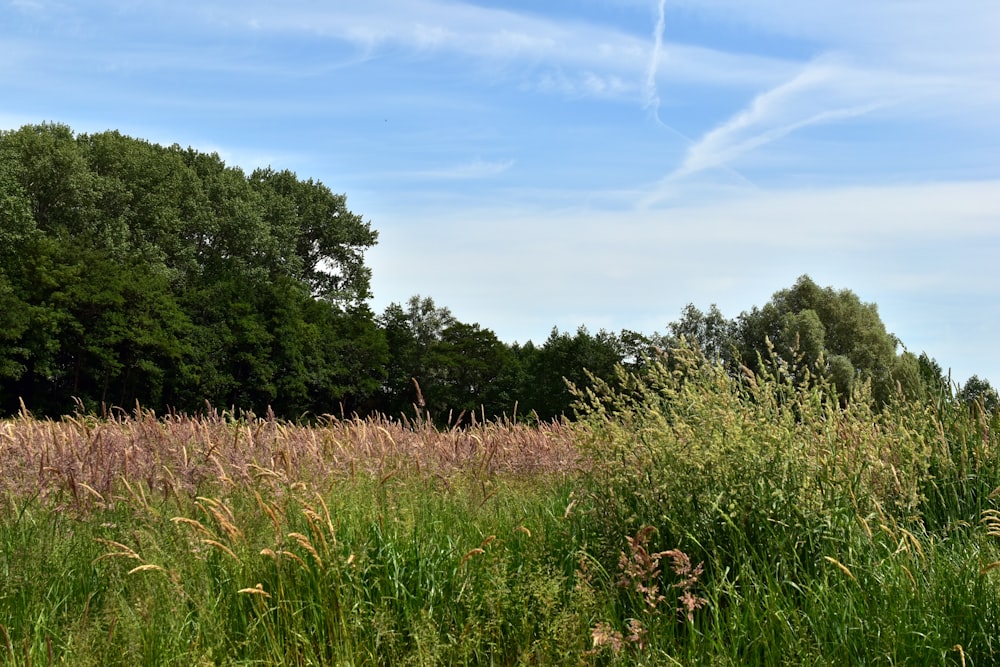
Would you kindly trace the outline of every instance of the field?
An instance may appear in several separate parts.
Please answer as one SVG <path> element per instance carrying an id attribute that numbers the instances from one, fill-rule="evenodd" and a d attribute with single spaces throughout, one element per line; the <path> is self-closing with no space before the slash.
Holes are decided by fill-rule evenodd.
<path id="1" fill-rule="evenodd" d="M 735 378 L 683 349 L 671 363 L 580 394 L 580 419 L 537 426 L 505 421 L 439 430 L 422 421 L 324 419 L 301 426 L 246 414 L 156 415 L 140 409 L 101 420 L 84 414 L 54 422 L 23 415 L 0 423 L 0 665 L 694 665 L 997 664 L 1000 660 L 1000 546 L 998 419 L 945 397 L 875 409 L 863 386 L 844 405 L 816 378 L 777 367 L 771 376 Z"/>

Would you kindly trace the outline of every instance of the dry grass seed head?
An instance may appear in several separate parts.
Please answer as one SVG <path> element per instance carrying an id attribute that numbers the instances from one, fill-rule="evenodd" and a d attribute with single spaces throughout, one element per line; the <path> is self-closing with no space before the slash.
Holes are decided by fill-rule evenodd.
<path id="1" fill-rule="evenodd" d="M 235 524 L 235 518 L 231 510 L 219 500 L 211 498 L 199 496 L 195 504 L 208 516 L 212 517 L 231 542 L 235 542 L 243 539 L 243 533 Z"/>
<path id="2" fill-rule="evenodd" d="M 486 550 L 477 547 L 471 550 L 465 554 L 461 560 L 459 567 L 463 567 L 469 559 L 474 556 L 484 554 Z"/>
<path id="3" fill-rule="evenodd" d="M 824 556 L 824 559 L 831 563 L 840 570 L 852 580 L 857 582 L 856 577 L 848 567 L 836 559 L 828 556 Z"/>
<path id="4" fill-rule="evenodd" d="M 133 549 L 119 542 L 102 538 L 95 538 L 98 542 L 118 549 L 118 551 L 111 552 L 101 555 L 93 561 L 95 563 L 108 558 L 122 557 L 141 561 L 142 559 Z"/>
<path id="5" fill-rule="evenodd" d="M 206 538 L 201 541 L 207 545 L 212 546 L 220 550 L 230 556 L 235 562 L 239 563 L 240 559 L 238 557 L 229 547 L 216 540 Z"/>
<path id="6" fill-rule="evenodd" d="M 176 524 L 182 524 L 190 526 L 199 532 L 211 538 L 214 536 L 202 523 L 194 519 L 179 516 L 171 518 L 170 521 Z"/>
<path id="7" fill-rule="evenodd" d="M 244 588 L 237 591 L 237 593 L 241 594 L 245 594 L 261 596 L 266 599 L 271 598 L 270 594 L 265 591 L 261 583 L 257 583 L 254 587 L 250 588 Z"/>
<path id="8" fill-rule="evenodd" d="M 288 537 L 296 541 L 300 546 L 311 554 L 318 566 L 322 569 L 324 567 L 323 562 L 319 554 L 307 536 L 301 533 L 295 532 L 287 533 L 287 537 Z"/>
<path id="9" fill-rule="evenodd" d="M 282 550 L 278 552 L 278 556 L 285 556 L 297 562 L 304 570 L 309 570 L 307 563 L 303 559 L 293 552 L 286 550 Z"/>
<path id="10" fill-rule="evenodd" d="M 601 621 L 591 630 L 593 651 L 597 652 L 608 646 L 614 655 L 618 655 L 622 649 L 624 640 L 622 633 L 615 630 L 606 622 Z"/>

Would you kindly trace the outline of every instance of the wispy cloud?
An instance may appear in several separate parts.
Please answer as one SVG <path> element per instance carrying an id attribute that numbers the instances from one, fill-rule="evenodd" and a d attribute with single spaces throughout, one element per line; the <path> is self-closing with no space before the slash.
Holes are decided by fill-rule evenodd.
<path id="1" fill-rule="evenodd" d="M 11 0 L 10 5 L 18 10 L 29 12 L 41 12 L 47 8 L 47 4 L 41 0 Z"/>
<path id="2" fill-rule="evenodd" d="M 588 97 L 600 99 L 619 99 L 632 97 L 637 91 L 637 85 L 631 80 L 615 74 L 604 74 L 586 70 L 567 72 L 559 68 L 547 68 L 537 74 L 532 81 L 523 85 L 522 89 L 562 95 L 568 97 Z"/>
<path id="3" fill-rule="evenodd" d="M 959 63 L 983 69 L 995 69 L 1000 53 L 1000 45 L 996 38 L 996 26 L 1000 24 L 1000 5 L 993 0 L 965 0 L 958 5 L 932 0 L 917 0 L 874 2 L 843 0 L 815 0 L 805 3 L 789 3 L 783 0 L 671 0 L 672 6 L 762 33 L 808 40 L 825 49 L 833 46 L 863 56 L 880 59 L 887 65 L 920 64 L 920 68 L 953 69 Z"/>
<path id="4" fill-rule="evenodd" d="M 439 0 L 376 0 L 334 8 L 293 0 L 279 6 L 259 0 L 228 5 L 232 11 L 224 12 L 218 4 L 207 7 L 180 0 L 161 10 L 184 16 L 187 21 L 197 15 L 196 24 L 220 25 L 231 31 L 243 28 L 257 32 L 307 34 L 350 44 L 367 57 L 402 47 L 416 54 L 456 54 L 490 66 L 514 65 L 531 87 L 547 92 L 600 97 L 622 96 L 649 105 L 656 94 L 657 79 L 696 81 L 701 84 L 746 87 L 766 85 L 787 74 L 790 64 L 779 59 L 715 50 L 694 45 L 664 44 L 665 0 L 659 0 L 659 10 L 652 47 L 646 37 L 585 20 L 568 21 L 515 10 L 484 7 L 467 2 L 443 2 Z"/>
<path id="5" fill-rule="evenodd" d="M 644 104 L 647 109 L 652 109 L 654 116 L 659 117 L 660 100 L 657 87 L 657 79 L 665 27 L 665 0 L 658 0 L 658 9 L 657 20 L 653 32 L 653 45 L 647 70 L 644 90 L 645 96 Z"/>
<path id="6" fill-rule="evenodd" d="M 745 154 L 808 126 L 833 122 L 867 114 L 890 103 L 893 96 L 891 92 L 849 89 L 841 84 L 858 74 L 823 64 L 810 64 L 797 76 L 777 87 L 758 95 L 749 106 L 706 134 L 689 149 L 681 165 L 668 176 L 668 180 L 674 180 L 716 167 L 728 166 Z"/>
<path id="7" fill-rule="evenodd" d="M 441 180 L 452 180 L 481 179 L 495 177 L 511 169 L 515 165 L 515 160 L 490 161 L 479 159 L 475 159 L 470 161 L 454 165 L 394 174 L 396 177 Z"/>
<path id="8" fill-rule="evenodd" d="M 702 15 L 707 20 L 724 20 L 752 34 L 778 36 L 812 45 L 822 54 L 800 64 L 782 79 L 763 86 L 741 107 L 735 106 L 727 118 L 704 131 L 641 204 L 645 206 L 677 196 L 683 185 L 720 168 L 738 177 L 753 155 L 775 153 L 765 149 L 790 136 L 816 126 L 848 123 L 860 128 L 875 122 L 927 123 L 930 132 L 942 122 L 968 127 L 988 128 L 1000 110 L 1000 43 L 995 38 L 995 26 L 1000 24 L 1000 4 L 976 0 L 960 10 L 932 0 L 870 3 L 828 0 L 790 5 L 780 0 L 673 0 L 668 7 Z M 646 108 L 660 107 L 655 78 L 665 76 L 651 61 L 644 89 Z M 803 152 L 796 156 L 798 167 L 806 167 L 815 157 Z M 661 29 L 658 21 L 654 39 Z"/>
<path id="9" fill-rule="evenodd" d="M 889 311 L 902 300 L 901 291 L 939 305 L 950 301 L 930 294 L 962 295 L 974 288 L 990 299 L 1000 290 L 987 264 L 968 267 L 969 248 L 993 248 L 1000 239 L 1000 181 L 898 186 L 744 192 L 743 196 L 706 197 L 670 209 L 633 212 L 582 210 L 537 212 L 485 206 L 472 214 L 466 209 L 443 208 L 416 221 L 408 209 L 385 215 L 388 232 L 374 257 L 376 290 L 386 300 L 397 297 L 386 286 L 397 280 L 462 312 L 474 313 L 509 340 L 543 339 L 552 324 L 571 329 L 580 324 L 626 327 L 648 332 L 664 326 L 690 300 L 703 307 L 715 301 L 729 315 L 765 302 L 774 291 L 808 272 L 820 283 L 850 288 Z M 927 280 L 910 285 L 916 267 L 909 258 L 915 252 L 930 259 L 919 271 Z M 919 329 L 894 328 L 909 343 Z M 553 309 L 552 295 L 559 295 L 560 309 Z M 649 285 L 672 285 L 670 290 L 651 289 Z M 468 219 L 478 220 L 475 231 L 468 228 Z M 536 323 L 525 325 L 527 315 L 535 316 Z M 511 302 L 512 292 L 522 296 Z"/>

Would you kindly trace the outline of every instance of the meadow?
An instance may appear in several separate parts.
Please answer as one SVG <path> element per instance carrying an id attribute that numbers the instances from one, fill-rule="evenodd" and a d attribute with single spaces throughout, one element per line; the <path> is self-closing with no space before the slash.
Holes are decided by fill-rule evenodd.
<path id="1" fill-rule="evenodd" d="M 0 424 L 0 664 L 9 665 L 977 665 L 1000 663 L 1000 419 L 945 395 L 876 406 L 866 385 L 839 399 L 822 379 L 777 361 L 766 371 L 736 375 L 683 347 L 642 372 L 578 391 L 578 419 L 536 424 L 500 419 L 442 429 L 422 419 L 319 417 L 307 425 L 212 409 L 197 417 L 153 414 L 140 408 L 100 418 L 83 414 L 56 420 L 36 419 L 27 411 Z"/>

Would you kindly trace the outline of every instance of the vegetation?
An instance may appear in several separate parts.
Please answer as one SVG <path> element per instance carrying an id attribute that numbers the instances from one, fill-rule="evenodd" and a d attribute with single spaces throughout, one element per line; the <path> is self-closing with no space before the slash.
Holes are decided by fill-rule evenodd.
<path id="1" fill-rule="evenodd" d="M 45 414 L 71 413 L 75 398 L 91 409 L 139 403 L 187 410 L 212 403 L 276 409 L 291 415 L 325 404 L 362 400 L 379 386 L 385 349 L 364 303 L 369 295 L 369 271 L 363 264 L 363 251 L 375 243 L 376 233 L 321 183 L 298 180 L 292 173 L 258 170 L 249 175 L 225 165 L 217 156 L 130 139 L 115 132 L 74 136 L 66 126 L 41 125 L 0 134 L 0 294 L 7 320 L 0 346 L 0 401 L 9 415 L 21 400 Z"/>
<path id="2" fill-rule="evenodd" d="M 847 290 L 820 287 L 806 276 L 734 320 L 689 305 L 664 334 L 555 331 L 543 343 L 504 344 L 488 328 L 463 322 L 425 296 L 372 313 L 364 251 L 377 241 L 375 231 L 324 185 L 268 169 L 246 174 L 213 156 L 114 134 L 76 135 L 62 125 L 40 125 L 0 134 L 0 410 L 0 626 L 0 664 L 147 665 L 293 665 L 1000 664 L 1000 435 L 1000 399 L 988 382 L 976 376 L 954 388 L 935 359 L 909 353 L 881 322 L 876 307 Z"/>
<path id="3" fill-rule="evenodd" d="M 901 395 L 888 409 L 874 410 L 865 384 L 844 407 L 804 370 L 792 374 L 776 355 L 762 372 L 735 378 L 694 349 L 682 348 L 634 373 L 621 370 L 617 388 L 603 382 L 581 393 L 580 420 L 528 426 L 509 421 L 440 430 L 425 421 L 338 420 L 303 426 L 250 415 L 212 414 L 197 419 L 140 412 L 104 420 L 82 415 L 51 421 L 22 416 L 0 423 L 0 573 L 0 664 L 315 664 L 595 664 L 998 664 L 996 628 L 1000 622 L 1000 538 L 998 417 L 953 401 L 936 408 Z"/>
<path id="4" fill-rule="evenodd" d="M 544 421 L 572 413 L 567 382 L 585 384 L 587 372 L 613 382 L 617 364 L 638 369 L 647 355 L 688 341 L 737 375 L 744 366 L 756 372 L 772 349 L 789 363 L 823 363 L 815 377 L 829 379 L 846 398 L 855 382 L 872 381 L 872 395 L 884 405 L 900 385 L 909 396 L 941 395 L 948 384 L 935 360 L 898 350 L 901 344 L 882 324 L 875 305 L 864 303 L 853 292 L 820 287 L 804 276 L 765 305 L 728 320 L 713 306 L 706 314 L 690 304 L 666 333 L 555 331 L 542 343 L 506 344 L 481 324 L 461 322 L 429 297 L 416 296 L 377 315 L 369 310 L 370 274 L 363 255 L 378 239 L 370 224 L 346 208 L 346 197 L 287 171 L 258 169 L 249 174 L 224 164 L 220 157 L 177 146 L 164 147 L 111 132 L 77 135 L 64 125 L 43 124 L 0 133 L 0 313 L 0 414 L 16 415 L 22 402 L 37 414 L 59 417 L 78 409 L 103 414 L 116 406 L 193 413 L 215 405 L 296 419 L 327 414 L 412 416 L 414 406 L 440 425 L 508 415 Z M 996 395 L 989 383 L 976 377 L 959 395 L 964 401 Z"/>

